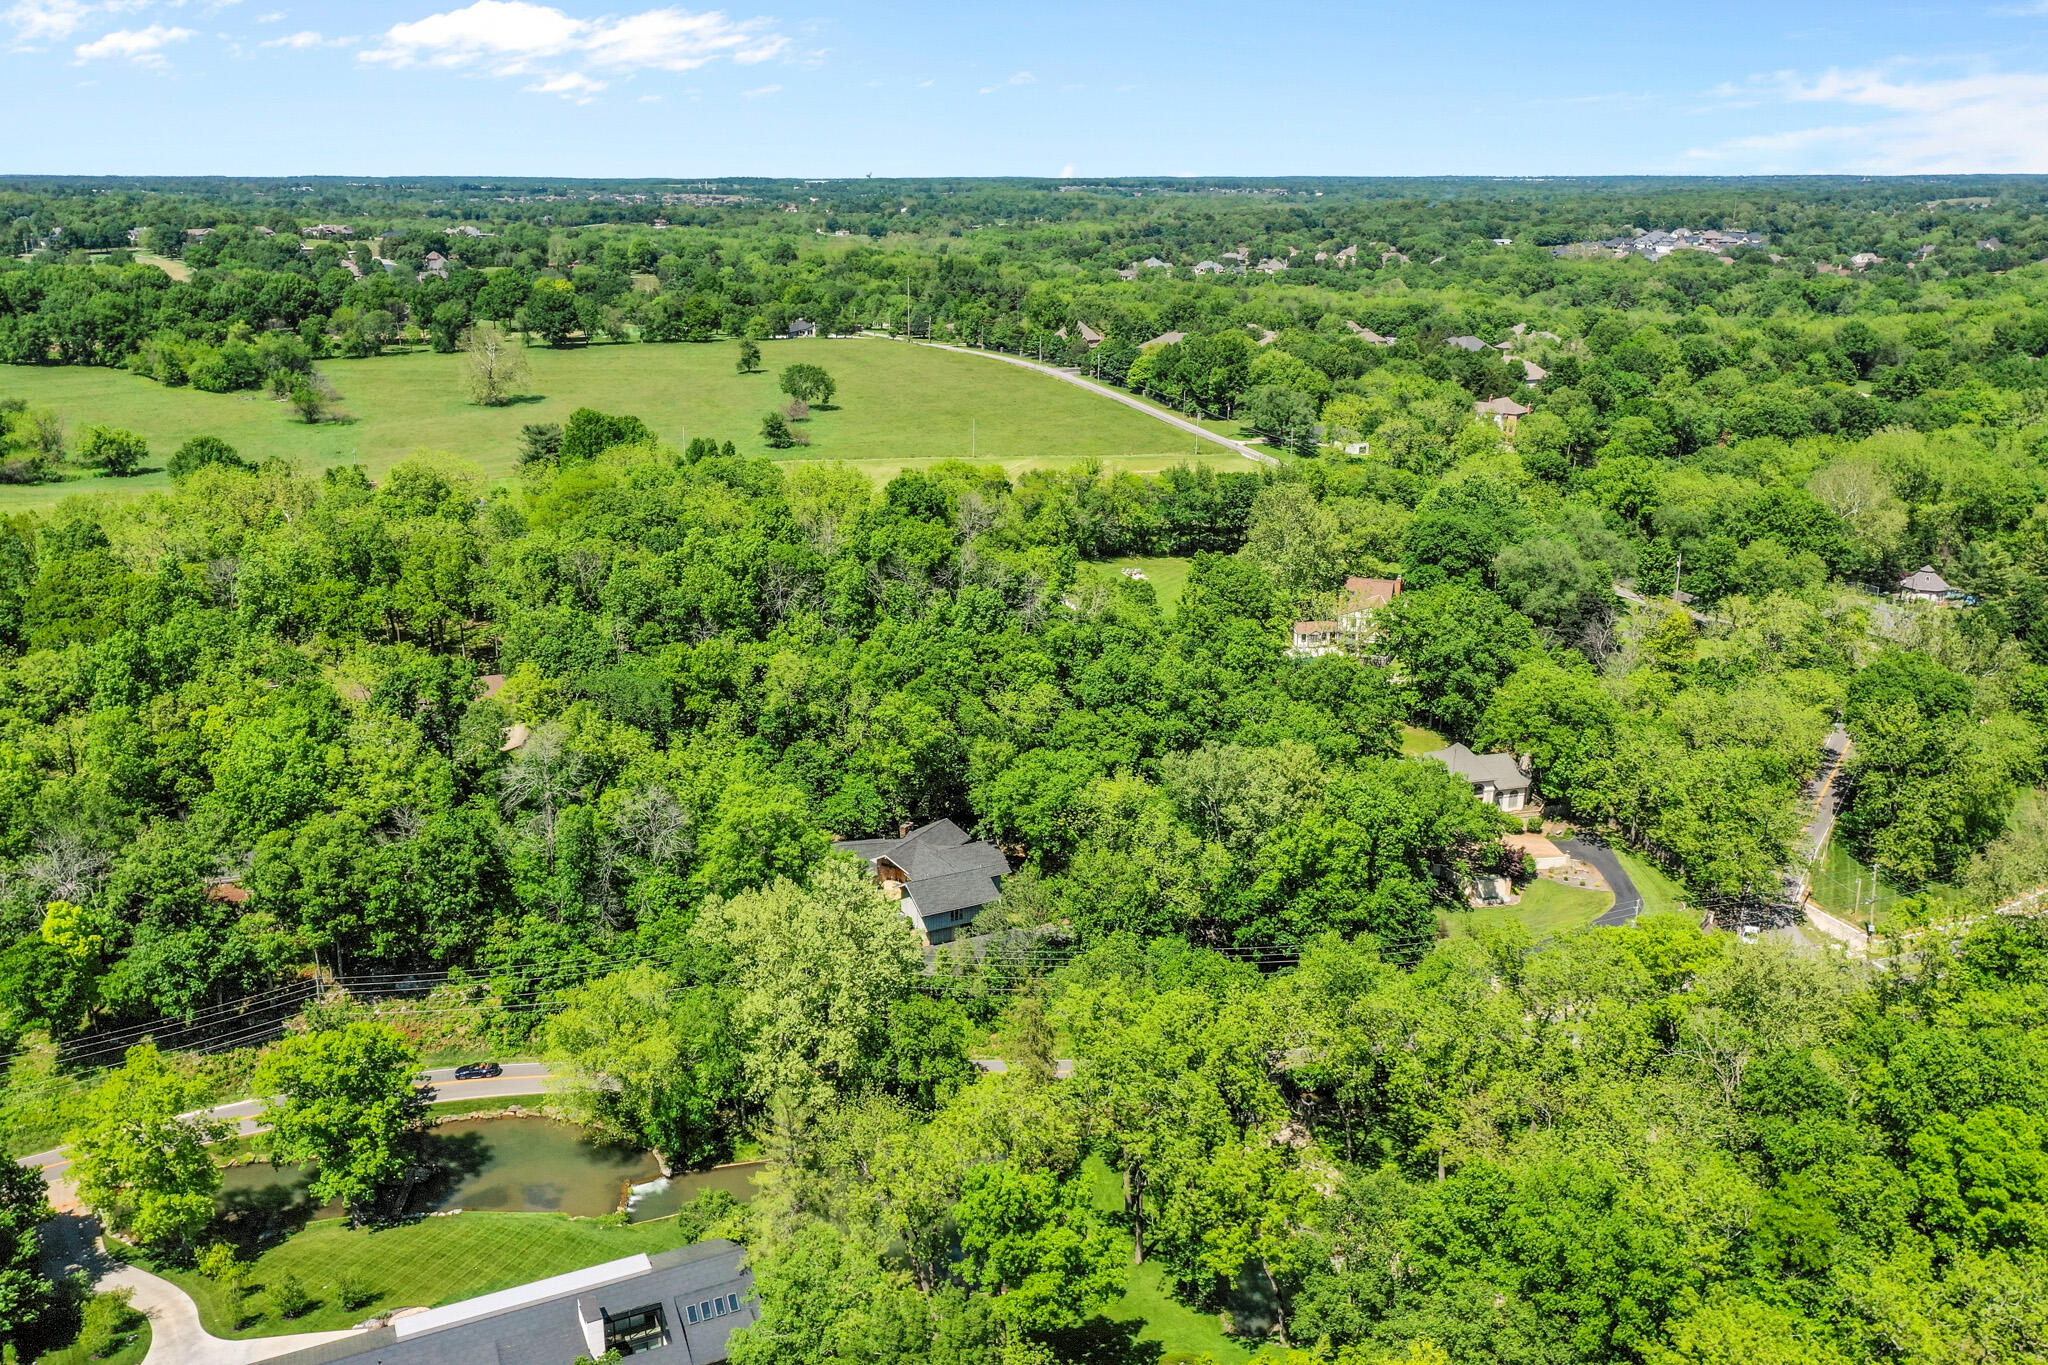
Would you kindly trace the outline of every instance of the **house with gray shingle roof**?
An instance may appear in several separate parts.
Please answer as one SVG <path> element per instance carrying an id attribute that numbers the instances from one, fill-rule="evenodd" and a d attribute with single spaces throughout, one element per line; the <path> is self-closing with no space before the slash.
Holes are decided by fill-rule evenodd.
<path id="1" fill-rule="evenodd" d="M 906 826 L 899 838 L 840 841 L 833 848 L 867 859 L 886 895 L 899 899 L 903 910 L 927 945 L 941 945 L 968 931 L 982 910 L 1000 898 L 1000 879 L 1011 871 L 1007 858 L 995 845 L 971 838 L 953 822 L 945 818 L 915 829 Z"/>
<path id="2" fill-rule="evenodd" d="M 1488 344 L 1475 336 L 1464 335 L 1447 338 L 1446 346 L 1473 352 L 1478 352 L 1488 349 Z"/>
<path id="3" fill-rule="evenodd" d="M 1429 752 L 1426 757 L 1440 762 L 1470 782 L 1475 797 L 1506 812 L 1521 811 L 1530 804 L 1531 779 L 1511 753 L 1476 754 L 1461 743 L 1455 743 L 1444 749 Z"/>

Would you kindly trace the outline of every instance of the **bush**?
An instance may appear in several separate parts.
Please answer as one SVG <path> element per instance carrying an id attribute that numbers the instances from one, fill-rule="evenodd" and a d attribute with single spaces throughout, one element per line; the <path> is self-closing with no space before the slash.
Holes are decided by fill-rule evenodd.
<path id="1" fill-rule="evenodd" d="M 378 1297 L 378 1293 L 359 1274 L 348 1272 L 340 1276 L 336 1282 L 336 1292 L 338 1300 L 344 1308 L 353 1311 L 369 1304 Z"/>
<path id="2" fill-rule="evenodd" d="M 147 444 L 143 437 L 127 430 L 100 425 L 86 427 L 81 434 L 78 445 L 78 462 L 87 467 L 101 470 L 111 476 L 124 477 L 137 473 L 148 453 Z"/>
<path id="3" fill-rule="evenodd" d="M 272 1306 L 284 1319 L 295 1319 L 301 1316 L 313 1306 L 311 1297 L 297 1277 L 289 1272 L 278 1277 L 277 1282 L 269 1287 L 268 1296 Z"/>
<path id="4" fill-rule="evenodd" d="M 124 1288 L 94 1295 L 85 1303 L 76 1349 L 78 1355 L 87 1359 L 99 1359 L 113 1354 L 139 1326 L 141 1316 L 131 1307 L 132 1289 Z"/>
<path id="5" fill-rule="evenodd" d="M 786 449 L 796 445 L 796 440 L 785 414 L 779 411 L 770 411 L 763 420 L 761 430 L 763 438 L 771 448 Z"/>
<path id="6" fill-rule="evenodd" d="M 168 469 L 173 479 L 181 479 L 208 465 L 221 465 L 246 472 L 254 471 L 255 465 L 238 454 L 233 447 L 220 438 L 212 436 L 198 436 L 186 441 L 170 458 Z"/>

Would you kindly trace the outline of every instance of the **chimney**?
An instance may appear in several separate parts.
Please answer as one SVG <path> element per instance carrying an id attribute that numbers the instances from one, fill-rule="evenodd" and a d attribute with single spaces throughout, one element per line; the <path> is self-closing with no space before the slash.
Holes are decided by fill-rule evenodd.
<path id="1" fill-rule="evenodd" d="M 907 838 L 914 826 L 912 822 L 905 821 L 899 825 L 899 838 Z"/>

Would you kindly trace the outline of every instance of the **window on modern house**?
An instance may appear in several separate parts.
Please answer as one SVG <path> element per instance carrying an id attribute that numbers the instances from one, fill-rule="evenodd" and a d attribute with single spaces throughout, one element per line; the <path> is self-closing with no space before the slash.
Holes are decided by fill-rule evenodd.
<path id="1" fill-rule="evenodd" d="M 712 1316 L 710 1301 L 703 1301 L 699 1306 L 702 1317 L 707 1320 Z"/>
<path id="2" fill-rule="evenodd" d="M 606 1313 L 604 1317 L 606 1350 L 614 1349 L 627 1356 L 669 1345 L 671 1339 L 663 1306 L 657 1303 L 615 1314 Z"/>
<path id="3" fill-rule="evenodd" d="M 728 1300 L 731 1310 L 737 1312 L 740 1308 L 740 1296 L 736 1294 L 728 1295 Z"/>
<path id="4" fill-rule="evenodd" d="M 695 1324 L 699 1319 L 698 1308 L 694 1305 L 687 1306 L 687 1317 L 689 1322 Z"/>
<path id="5" fill-rule="evenodd" d="M 713 1300 L 713 1306 L 715 1315 L 722 1316 L 726 1314 L 729 1310 L 723 1297 Z"/>

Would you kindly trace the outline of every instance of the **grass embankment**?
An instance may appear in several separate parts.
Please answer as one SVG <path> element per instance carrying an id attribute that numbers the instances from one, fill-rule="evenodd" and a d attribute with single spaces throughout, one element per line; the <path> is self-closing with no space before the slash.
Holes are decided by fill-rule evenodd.
<path id="1" fill-rule="evenodd" d="M 737 343 L 605 345 L 567 350 L 531 349 L 529 398 L 498 408 L 478 408 L 466 399 L 463 356 L 423 352 L 320 362 L 351 420 L 309 426 L 293 421 L 288 407 L 260 393 L 215 394 L 165 387 L 123 371 L 84 367 L 0 367 L 0 394 L 58 410 L 70 431 L 95 422 L 133 429 L 149 440 L 151 472 L 124 479 L 79 476 L 57 484 L 0 488 L 0 512 L 50 506 L 69 493 L 166 487 L 162 463 L 186 438 L 219 435 L 248 458 L 285 457 L 312 467 L 361 462 L 374 476 L 422 448 L 455 455 L 500 480 L 515 475 L 521 425 L 563 421 L 578 406 L 639 416 L 664 440 L 678 444 L 695 435 L 733 441 L 744 454 L 858 462 L 878 478 L 945 459 L 973 458 L 1015 474 L 1035 465 L 1077 464 L 1091 459 L 1134 470 L 1159 470 L 1190 458 L 1194 441 L 1164 423 L 1056 378 L 975 356 L 869 340 L 769 342 L 758 374 L 735 374 Z M 800 425 L 813 444 L 788 452 L 771 452 L 759 436 L 762 416 L 787 401 L 776 385 L 780 369 L 800 361 L 823 365 L 839 384 L 834 406 Z M 1205 446 L 1205 462 L 1247 469 L 1242 456 Z"/>
<path id="2" fill-rule="evenodd" d="M 1164 1353 L 1160 1365 L 1208 1354 L 1219 1365 L 1239 1365 L 1250 1360 L 1255 1347 L 1224 1332 L 1218 1315 L 1185 1305 L 1173 1297 L 1165 1273 L 1157 1260 L 1130 1268 L 1124 1294 L 1103 1312 L 1113 1322 L 1140 1324 L 1135 1341 L 1158 1343 Z M 1082 1172 L 1092 1202 L 1101 1212 L 1115 1214 L 1122 1209 L 1121 1181 L 1115 1172 L 1098 1156 L 1088 1157 Z M 1120 1238 L 1126 1264 L 1131 1256 L 1131 1240 L 1126 1235 Z"/>
<path id="3" fill-rule="evenodd" d="M 1667 913 L 1690 913 L 1684 888 L 1645 858 L 1614 843 L 1612 852 L 1641 895 L 1643 902 L 1640 914 Z"/>
<path id="4" fill-rule="evenodd" d="M 1479 908 L 1451 913 L 1443 916 L 1452 937 L 1474 936 L 1484 930 L 1510 924 L 1522 924 L 1537 942 L 1586 926 L 1614 904 L 1611 892 L 1569 886 L 1539 878 L 1527 884 L 1518 905 Z"/>
<path id="5" fill-rule="evenodd" d="M 107 1356 L 89 1356 L 84 1347 L 76 1344 L 34 1357 L 34 1365 L 139 1365 L 147 1356 L 151 1343 L 151 1329 L 147 1316 L 137 1313 L 132 1327 L 121 1346 Z"/>
<path id="6" fill-rule="evenodd" d="M 573 1219 L 559 1214 L 469 1212 L 376 1231 L 349 1228 L 339 1219 L 319 1220 L 265 1252 L 250 1265 L 243 1326 L 230 1323 L 228 1298 L 217 1284 L 189 1270 L 156 1268 L 194 1297 L 206 1330 L 221 1337 L 255 1337 L 341 1329 L 393 1309 L 453 1302 L 627 1256 L 668 1250 L 696 1240 L 696 1226 L 675 1218 L 616 1227 L 603 1220 Z M 296 1277 L 315 1302 L 299 1318 L 285 1319 L 268 1305 L 265 1292 L 289 1274 Z M 340 1282 L 351 1275 L 363 1285 L 364 1297 L 353 1309 L 340 1302 Z"/>
<path id="7" fill-rule="evenodd" d="M 1432 731 L 1405 723 L 1402 727 L 1402 755 L 1408 757 L 1418 756 L 1448 747 L 1449 741 Z"/>
<path id="8" fill-rule="evenodd" d="M 1191 570 L 1192 560 L 1188 558 L 1135 556 L 1112 559 L 1098 562 L 1102 567 L 1118 572 L 1132 568 L 1141 571 L 1154 590 L 1155 596 L 1161 610 L 1169 613 L 1174 610 L 1184 590 Z"/>

